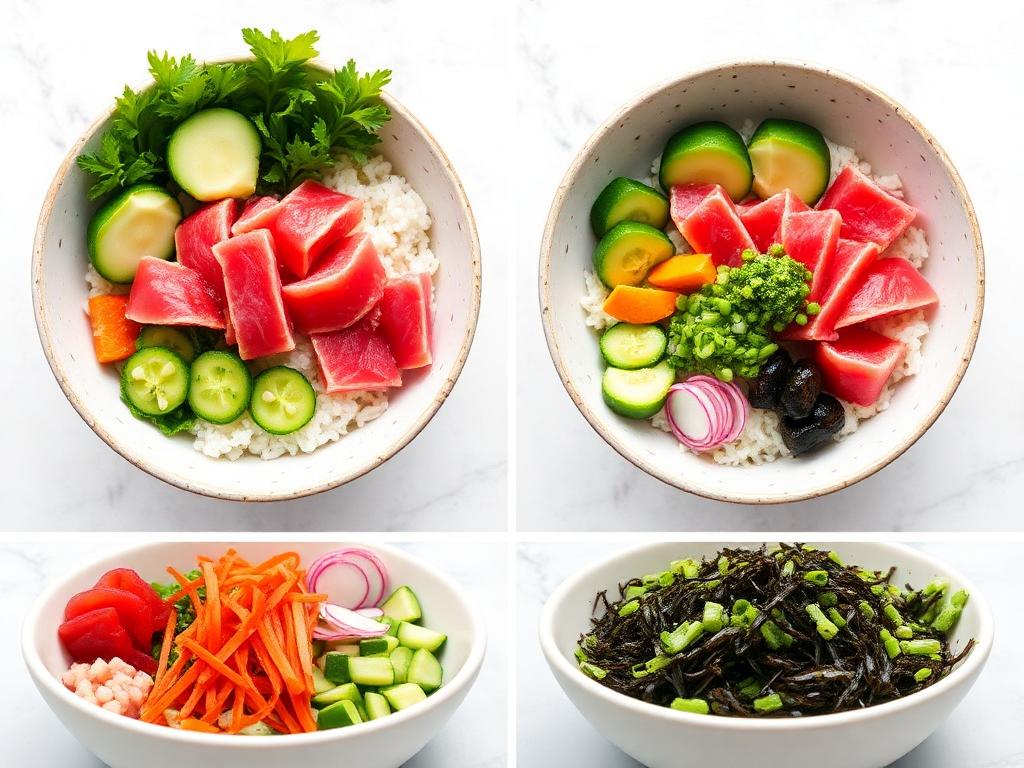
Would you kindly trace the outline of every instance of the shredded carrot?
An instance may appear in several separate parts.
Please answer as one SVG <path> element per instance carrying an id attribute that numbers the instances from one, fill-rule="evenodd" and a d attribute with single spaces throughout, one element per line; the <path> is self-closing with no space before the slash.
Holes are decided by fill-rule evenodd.
<path id="1" fill-rule="evenodd" d="M 158 663 L 157 673 L 154 681 L 155 685 L 159 683 L 168 666 L 173 637 L 173 631 L 177 622 L 177 610 L 172 608 L 169 614 L 163 637 Z"/>
<path id="2" fill-rule="evenodd" d="M 221 733 L 220 729 L 215 726 L 194 718 L 185 718 L 179 722 L 181 729 L 185 730 L 209 733 Z"/>

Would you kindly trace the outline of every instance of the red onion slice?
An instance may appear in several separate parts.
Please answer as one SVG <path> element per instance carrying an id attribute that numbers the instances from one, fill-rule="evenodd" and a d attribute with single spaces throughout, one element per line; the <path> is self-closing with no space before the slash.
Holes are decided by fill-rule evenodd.
<path id="1" fill-rule="evenodd" d="M 356 609 L 355 612 L 361 615 L 374 620 L 378 619 L 384 615 L 383 610 L 377 607 Z"/>
<path id="2" fill-rule="evenodd" d="M 311 591 L 328 594 L 328 602 L 351 610 L 376 606 L 383 600 L 388 584 L 388 576 L 386 566 L 376 554 L 364 548 L 345 548 L 327 554 L 316 560 L 307 571 L 307 583 Z"/>
<path id="3" fill-rule="evenodd" d="M 322 629 L 335 634 L 353 638 L 362 638 L 379 637 L 387 633 L 388 626 L 356 612 L 340 606 L 325 603 L 320 606 L 320 618 L 328 626 L 317 630 Z"/>

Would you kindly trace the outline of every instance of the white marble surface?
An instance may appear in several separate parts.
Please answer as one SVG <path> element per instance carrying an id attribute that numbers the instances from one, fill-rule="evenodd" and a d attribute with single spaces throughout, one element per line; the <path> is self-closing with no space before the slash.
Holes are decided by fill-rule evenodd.
<path id="1" fill-rule="evenodd" d="M 966 574 L 986 596 L 993 611 L 997 637 L 989 663 L 973 689 L 945 724 L 910 754 L 893 764 L 893 768 L 1007 768 L 1024 765 L 1024 747 L 1019 728 L 1019 714 L 1024 706 L 1024 692 L 1012 681 L 1020 681 L 1023 667 L 1015 638 L 1024 632 L 1024 616 L 1016 607 L 1024 583 L 1019 576 L 1008 581 L 1007 563 L 1018 556 L 1017 547 L 996 543 L 930 543 L 917 545 Z M 534 768 L 560 768 L 566 764 L 566 755 L 572 755 L 572 764 L 600 768 L 637 768 L 641 765 L 607 742 L 572 705 L 548 670 L 537 639 L 539 611 L 548 596 L 564 579 L 622 549 L 621 543 L 555 544 L 528 543 L 520 545 L 517 560 L 518 601 L 517 642 L 517 764 Z"/>
<path id="2" fill-rule="evenodd" d="M 0 634 L 0 680 L 4 681 L 3 696 L 5 715 L 0 722 L 0 740 L 4 745 L 3 766 L 61 766 L 65 768 L 95 768 L 103 765 L 65 731 L 39 696 L 21 660 L 19 626 L 33 599 L 53 579 L 88 559 L 95 559 L 119 547 L 91 541 L 88 558 L 81 557 L 82 545 L 68 542 L 0 544 L 0 610 L 8 627 Z M 404 765 L 408 768 L 501 768 L 506 765 L 507 721 L 506 696 L 507 617 L 502 602 L 493 598 L 506 590 L 504 545 L 496 544 L 459 545 L 438 543 L 397 545 L 443 570 L 468 590 L 484 614 L 488 636 L 488 649 L 479 678 L 464 703 L 440 733 L 416 757 Z"/>
<path id="3" fill-rule="evenodd" d="M 295 530 L 494 529 L 505 527 L 506 420 L 503 395 L 506 366 L 504 278 L 512 249 L 503 234 L 509 190 L 507 172 L 492 150 L 503 139 L 513 113 L 509 77 L 511 4 L 381 0 L 214 3 L 203 0 L 181 0 L 166 15 L 129 0 L 95 4 L 5 0 L 0 7 L 0 146 L 6 147 L 0 174 L 0 244 L 7 272 L 1 288 L 9 376 L 0 377 L 0 400 L 21 405 L 6 410 L 5 434 L 23 437 L 0 443 L 1 529 Z M 290 35 L 314 28 L 320 30 L 322 58 L 337 65 L 354 56 L 363 69 L 393 68 L 392 93 L 426 124 L 452 158 L 474 207 L 483 247 L 484 301 L 473 351 L 455 391 L 425 431 L 407 448 L 381 468 L 339 490 L 306 500 L 263 506 L 246 506 L 194 497 L 143 474 L 111 451 L 78 417 L 53 380 L 38 343 L 29 292 L 31 248 L 37 214 L 51 177 L 71 143 L 127 83 L 144 79 L 147 48 L 212 57 L 245 53 L 239 30 L 244 26 L 275 27 Z"/>
<path id="4" fill-rule="evenodd" d="M 582 14 L 577 3 L 520 2 L 517 49 L 521 181 L 517 197 L 518 418 L 519 527 L 524 530 L 836 529 L 843 530 L 1007 529 L 1019 526 L 1019 499 L 1024 488 L 1024 447 L 1016 430 L 1024 421 L 1024 402 L 1017 396 L 1024 379 L 1019 347 L 1019 287 L 1024 279 L 1016 202 L 1024 140 L 1017 128 L 1024 120 L 1024 72 L 1017 53 L 1024 12 L 1020 4 L 898 0 L 833 3 L 793 0 L 686 3 L 652 0 L 623 13 L 621 4 L 594 3 Z M 621 458 L 597 436 L 572 404 L 556 376 L 543 339 L 537 308 L 536 264 L 542 228 L 555 188 L 573 157 L 599 123 L 638 92 L 687 71 L 725 60 L 751 57 L 805 59 L 851 73 L 890 93 L 930 128 L 958 165 L 976 206 L 987 251 L 988 291 L 982 334 L 970 370 L 947 411 L 920 442 L 893 465 L 851 489 L 820 500 L 774 508 L 754 509 L 701 500 L 659 483 Z"/>

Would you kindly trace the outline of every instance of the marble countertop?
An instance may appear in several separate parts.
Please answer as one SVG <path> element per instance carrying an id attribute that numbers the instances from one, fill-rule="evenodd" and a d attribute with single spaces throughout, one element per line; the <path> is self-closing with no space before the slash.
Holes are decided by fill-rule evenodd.
<path id="1" fill-rule="evenodd" d="M 822 4 L 811 0 L 780 0 L 769 5 L 750 0 L 721 4 L 653 1 L 613 17 L 602 3 L 582 14 L 575 4 L 524 0 L 519 4 L 518 55 L 518 124 L 522 146 L 517 214 L 521 223 L 516 276 L 518 322 L 518 524 L 521 530 L 721 530 L 850 530 L 1005 529 L 1019 526 L 1019 498 L 1024 487 L 1024 445 L 1012 427 L 1024 424 L 1024 401 L 1016 394 L 1024 380 L 1024 368 L 1018 350 L 1019 286 L 1024 284 L 1024 261 L 1020 257 L 1019 218 L 1006 193 L 1019 187 L 1020 125 L 1024 119 L 1024 73 L 1016 52 L 1024 7 L 1000 4 L 997 15 L 964 3 L 890 0 Z M 899 100 L 932 131 L 956 163 L 977 208 L 987 254 L 987 301 L 980 341 L 965 380 L 943 416 L 918 443 L 890 467 L 850 489 L 816 501 L 758 509 L 706 501 L 666 486 L 630 465 L 597 436 L 568 398 L 549 359 L 539 320 L 536 267 L 542 229 L 555 189 L 579 148 L 606 117 L 640 91 L 700 66 L 740 58 L 802 59 L 834 67 L 868 81 Z"/>
<path id="2" fill-rule="evenodd" d="M 37 0 L 14 0 L 0 4 L 0 67 L 5 73 L 0 89 L 0 145 L 7 147 L 0 190 L 0 242 L 8 271 L 2 288 L 8 359 L 17 374 L 0 380 L 0 399 L 24 405 L 7 411 L 5 432 L 23 439 L 3 441 L 0 451 L 4 493 L 0 529 L 293 530 L 491 530 L 505 527 L 506 414 L 494 380 L 505 381 L 506 362 L 504 285 L 510 247 L 502 233 L 509 190 L 505 170 L 491 151 L 514 114 L 506 53 L 511 56 L 511 6 L 473 5 L 472 15 L 461 2 L 421 3 L 411 0 L 282 3 L 266 0 L 230 4 L 180 0 L 174 14 L 138 14 L 138 3 L 107 4 L 99 17 L 95 7 L 73 3 L 59 8 Z M 451 157 L 472 202 L 482 240 L 484 301 L 472 354 L 451 397 L 420 436 L 384 466 L 341 489 L 304 500 L 262 506 L 213 501 L 182 492 L 144 474 L 116 455 L 80 420 L 53 380 L 38 343 L 29 290 L 32 240 L 38 211 L 52 176 L 73 141 L 128 83 L 145 79 L 147 48 L 210 56 L 245 53 L 239 30 L 247 25 L 279 29 L 290 35 L 317 27 L 324 61 L 341 63 L 353 56 L 363 69 L 392 68 L 395 81 L 389 90 L 426 124 Z M 496 125 L 486 131 L 454 102 L 473 92 L 473 110 L 491 117 Z"/>
<path id="3" fill-rule="evenodd" d="M 987 598 L 994 613 L 997 637 L 990 660 L 975 686 L 947 722 L 914 751 L 895 763 L 892 768 L 1006 768 L 1024 765 L 1024 745 L 1014 719 L 1024 706 L 1024 692 L 1011 682 L 1021 679 L 1021 664 L 1015 641 L 1024 630 L 1024 616 L 1015 607 L 1023 582 L 1019 576 L 1007 581 L 1006 561 L 1017 556 L 1016 549 L 996 543 L 926 543 L 917 546 L 968 575 Z M 643 768 L 600 736 L 568 700 L 549 671 L 537 638 L 539 612 L 547 597 L 564 579 L 623 548 L 622 543 L 552 544 L 527 543 L 520 545 L 517 561 L 518 602 L 517 641 L 517 764 L 534 768 L 562 768 L 566 754 L 573 754 L 573 764 L 601 768 Z"/>
<path id="4" fill-rule="evenodd" d="M 484 614 L 488 638 L 487 654 L 477 682 L 456 714 L 421 753 L 404 765 L 408 768 L 501 768 L 506 765 L 507 722 L 506 695 L 507 618 L 503 603 L 493 598 L 506 589 L 506 550 L 503 545 L 475 543 L 471 546 L 441 543 L 397 545 L 443 570 L 468 591 Z M 0 544 L 0 612 L 10 619 L 8 631 L 0 632 L 0 679 L 4 680 L 4 701 L 9 705 L 0 726 L 0 737 L 5 745 L 3 764 L 13 766 L 41 765 L 68 768 L 98 768 L 103 765 L 62 728 L 35 689 L 22 661 L 20 646 L 20 624 L 32 601 L 47 584 L 83 560 L 81 543 L 12 543 Z M 90 539 L 89 561 L 119 548 Z"/>

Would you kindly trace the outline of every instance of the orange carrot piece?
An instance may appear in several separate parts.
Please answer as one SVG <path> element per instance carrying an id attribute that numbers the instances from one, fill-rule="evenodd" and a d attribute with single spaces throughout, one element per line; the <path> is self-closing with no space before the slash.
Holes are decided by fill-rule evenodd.
<path id="1" fill-rule="evenodd" d="M 191 731 L 207 733 L 221 733 L 221 729 L 210 724 L 194 718 L 185 718 L 179 722 L 181 729 Z"/>
<path id="2" fill-rule="evenodd" d="M 123 360 L 131 356 L 136 350 L 136 341 L 141 329 L 141 325 L 125 317 L 128 296 L 108 294 L 90 297 L 88 301 L 88 311 L 92 332 L 94 349 L 97 361 L 101 363 L 108 363 Z"/>
<path id="3" fill-rule="evenodd" d="M 162 640 L 161 649 L 158 661 L 158 668 L 153 684 L 158 685 L 167 670 L 174 633 L 174 629 L 177 622 L 177 610 L 172 608 L 169 614 Z"/>
<path id="4" fill-rule="evenodd" d="M 217 576 L 211 563 L 202 563 L 202 569 L 207 587 L 206 616 L 208 627 L 207 643 L 210 651 L 216 653 L 221 647 L 221 607 L 219 586 Z"/>
<path id="5" fill-rule="evenodd" d="M 604 302 L 603 309 L 606 313 L 623 322 L 640 324 L 653 323 L 664 319 L 675 313 L 677 293 L 656 289 L 620 285 L 615 287 Z"/>
<path id="6" fill-rule="evenodd" d="M 710 255 L 704 254 L 681 254 L 670 258 L 655 266 L 647 276 L 647 282 L 658 288 L 689 294 L 715 281 L 717 277 L 717 269 Z"/>
<path id="7" fill-rule="evenodd" d="M 193 652 L 197 658 L 213 669 L 215 671 L 238 685 L 244 685 L 244 681 L 238 674 L 205 648 L 192 640 L 188 639 L 184 641 L 183 645 Z"/>

